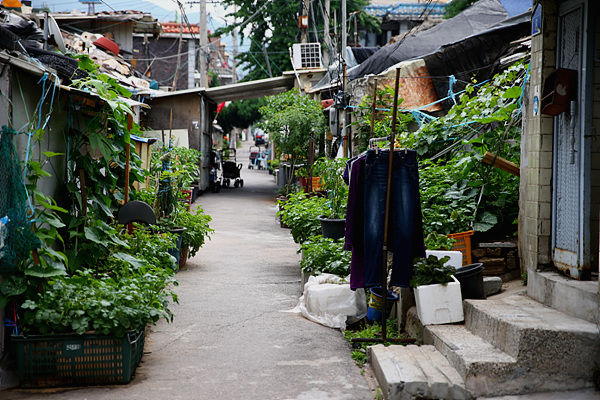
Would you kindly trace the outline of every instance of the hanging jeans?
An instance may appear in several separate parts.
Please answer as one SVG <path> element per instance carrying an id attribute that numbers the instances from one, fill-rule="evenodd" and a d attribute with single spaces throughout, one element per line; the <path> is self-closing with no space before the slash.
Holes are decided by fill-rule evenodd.
<path id="1" fill-rule="evenodd" d="M 412 267 L 412 259 L 416 257 L 424 257 L 422 217 L 420 202 L 417 156 L 414 150 L 402 150 L 393 152 L 393 159 L 388 227 L 387 248 L 394 254 L 390 286 L 408 287 L 410 282 Z M 365 287 L 381 286 L 383 274 L 382 258 L 389 159 L 389 151 L 382 151 L 368 150 L 365 162 L 365 202 L 364 255 Z"/>

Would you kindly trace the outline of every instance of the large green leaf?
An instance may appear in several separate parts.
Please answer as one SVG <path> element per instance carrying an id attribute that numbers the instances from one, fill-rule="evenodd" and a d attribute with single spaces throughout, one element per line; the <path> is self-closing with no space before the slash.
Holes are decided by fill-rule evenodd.
<path id="1" fill-rule="evenodd" d="M 496 216 L 492 213 L 485 211 L 481 216 L 479 220 L 474 223 L 473 227 L 474 231 L 483 232 L 487 231 L 497 224 L 498 221 Z"/>
<path id="2" fill-rule="evenodd" d="M 12 275 L 8 275 L 0 284 L 0 292 L 5 296 L 16 296 L 21 294 L 25 292 L 27 288 L 26 279 L 25 277 L 20 277 Z"/>

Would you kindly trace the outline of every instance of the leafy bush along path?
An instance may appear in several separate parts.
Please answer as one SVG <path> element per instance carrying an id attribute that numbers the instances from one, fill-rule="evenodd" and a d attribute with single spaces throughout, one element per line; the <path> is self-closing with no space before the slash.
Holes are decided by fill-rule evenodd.
<path id="1" fill-rule="evenodd" d="M 177 275 L 180 285 L 174 289 L 179 298 L 179 305 L 175 304 L 170 308 L 175 315 L 173 323 L 160 322 L 151 329 L 142 362 L 132 383 L 125 386 L 82 388 L 49 395 L 44 392 L 44 398 L 57 399 L 85 398 L 89 400 L 122 399 L 238 399 L 253 400 L 276 399 L 374 399 L 374 394 L 351 357 L 351 347 L 339 331 L 316 324 L 296 314 L 280 312 L 293 309 L 300 295 L 300 256 L 288 230 L 280 228 L 275 218 L 276 207 L 274 202 L 276 185 L 266 171 L 244 169 L 241 174 L 245 181 L 244 188 L 223 189 L 219 194 L 207 193 L 199 197 L 191 207 L 201 206 L 213 219 L 211 226 L 216 232 Z M 14 391 L 2 392 L 2 400 L 43 398 L 40 392 Z M 237 154 L 242 161 L 248 156 L 245 145 Z"/>

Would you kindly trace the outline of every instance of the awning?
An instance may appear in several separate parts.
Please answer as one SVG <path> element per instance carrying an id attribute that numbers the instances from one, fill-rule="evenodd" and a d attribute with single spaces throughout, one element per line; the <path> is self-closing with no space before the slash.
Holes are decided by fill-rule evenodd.
<path id="1" fill-rule="evenodd" d="M 203 95 L 210 100 L 218 104 L 227 101 L 232 101 L 256 98 L 279 94 L 288 91 L 294 87 L 295 76 L 291 75 L 284 76 L 234 84 L 205 89 Z"/>
<path id="2" fill-rule="evenodd" d="M 274 95 L 290 90 L 294 87 L 295 75 L 284 76 L 227 85 L 211 88 L 203 88 L 201 87 L 176 91 L 165 92 L 155 91 L 151 94 L 150 98 L 160 98 L 193 94 L 198 94 L 217 104 L 228 101 L 232 101 L 256 98 Z"/>

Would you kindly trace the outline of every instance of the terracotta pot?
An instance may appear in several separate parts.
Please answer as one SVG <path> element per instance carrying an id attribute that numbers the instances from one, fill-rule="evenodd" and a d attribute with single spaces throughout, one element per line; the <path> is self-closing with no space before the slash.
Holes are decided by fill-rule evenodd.
<path id="1" fill-rule="evenodd" d="M 189 253 L 189 248 L 185 247 L 187 248 L 182 248 L 181 251 L 179 261 L 179 268 L 182 269 L 186 264 L 188 259 Z"/>

